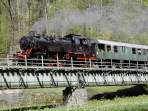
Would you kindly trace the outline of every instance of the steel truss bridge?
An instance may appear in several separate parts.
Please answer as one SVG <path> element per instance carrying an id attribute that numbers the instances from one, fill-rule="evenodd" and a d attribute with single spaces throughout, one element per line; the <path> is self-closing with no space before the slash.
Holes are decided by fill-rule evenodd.
<path id="1" fill-rule="evenodd" d="M 148 82 L 148 64 L 142 64 L 124 63 L 104 62 L 100 61 L 98 62 L 90 61 L 92 60 L 86 61 L 73 61 L 73 59 L 69 60 L 70 61 L 64 60 L 59 60 L 58 58 L 55 60 L 49 60 L 41 58 L 42 59 L 34 59 L 26 60 L 23 62 L 18 62 L 16 59 L 12 58 L 1 58 L 0 61 L 0 88 L 27 88 L 48 87 L 60 87 L 79 86 L 83 87 L 88 86 L 111 85 L 115 85 L 136 84 L 147 84 Z"/>

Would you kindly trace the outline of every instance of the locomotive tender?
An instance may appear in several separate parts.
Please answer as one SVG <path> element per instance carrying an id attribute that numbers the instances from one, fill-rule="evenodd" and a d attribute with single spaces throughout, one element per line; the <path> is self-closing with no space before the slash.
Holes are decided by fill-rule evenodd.
<path id="1" fill-rule="evenodd" d="M 16 53 L 18 60 L 32 59 L 36 58 L 41 59 L 42 56 L 45 59 L 54 59 L 58 58 L 64 60 L 68 60 L 72 59 L 78 61 L 90 61 L 88 60 L 100 62 L 101 61 L 109 63 L 113 65 L 112 63 L 118 63 L 143 64 L 147 64 L 148 58 L 148 46 L 144 45 L 129 44 L 127 43 L 116 42 L 104 40 L 95 40 L 86 38 L 79 35 L 70 34 L 63 37 L 56 37 L 50 36 L 50 37 L 42 35 L 43 36 L 39 35 L 31 34 L 27 36 L 23 36 L 20 40 L 20 44 L 21 52 Z"/>

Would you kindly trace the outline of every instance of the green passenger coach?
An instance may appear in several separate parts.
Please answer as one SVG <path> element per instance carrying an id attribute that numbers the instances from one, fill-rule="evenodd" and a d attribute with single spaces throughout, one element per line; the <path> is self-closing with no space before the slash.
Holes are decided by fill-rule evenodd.
<path id="1" fill-rule="evenodd" d="M 147 63 L 148 59 L 148 46 L 144 45 L 129 44 L 127 43 L 116 42 L 104 40 L 98 40 L 97 45 L 96 51 L 97 59 L 100 60 L 108 62 L 120 63 L 122 63 L 120 62 L 125 63 L 142 64 L 143 64 Z"/>

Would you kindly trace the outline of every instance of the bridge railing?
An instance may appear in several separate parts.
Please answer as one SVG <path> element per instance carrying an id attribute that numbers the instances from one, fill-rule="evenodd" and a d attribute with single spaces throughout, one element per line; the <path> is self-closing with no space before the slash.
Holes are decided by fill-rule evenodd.
<path id="1" fill-rule="evenodd" d="M 112 62 L 108 62 L 100 60 L 101 61 L 93 61 L 89 60 L 83 61 L 77 61 L 72 58 L 69 60 L 62 60 L 58 58 L 56 59 L 44 59 L 43 57 L 39 59 L 33 59 L 19 60 L 15 58 L 11 58 L 7 57 L 8 58 L 0 58 L 0 68 L 32 68 L 44 68 L 49 69 L 53 68 L 62 69 L 88 69 L 92 70 L 105 69 L 109 69 L 116 70 L 114 69 L 131 70 L 147 70 L 148 68 L 148 64 L 146 62 L 142 63 L 132 63 Z"/>

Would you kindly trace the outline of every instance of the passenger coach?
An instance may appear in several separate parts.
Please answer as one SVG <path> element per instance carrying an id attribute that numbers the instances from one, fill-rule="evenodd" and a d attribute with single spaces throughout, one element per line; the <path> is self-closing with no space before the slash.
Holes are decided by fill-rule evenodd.
<path id="1" fill-rule="evenodd" d="M 144 45 L 130 44 L 126 43 L 116 42 L 104 40 L 98 40 L 98 48 L 96 50 L 97 60 L 101 60 L 106 62 L 119 63 L 124 63 L 128 64 L 127 63 L 135 65 L 138 64 L 146 64 L 148 60 L 148 46 Z"/>

